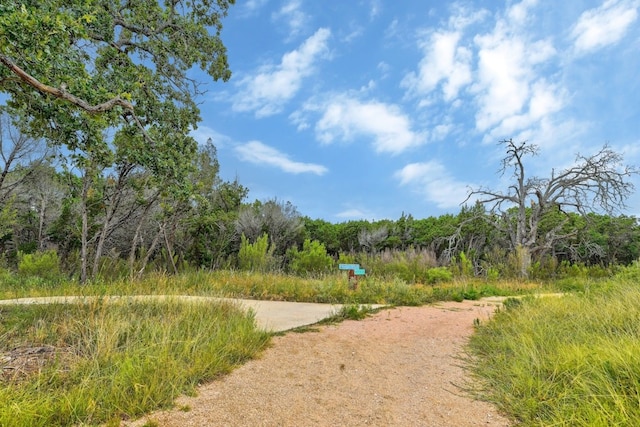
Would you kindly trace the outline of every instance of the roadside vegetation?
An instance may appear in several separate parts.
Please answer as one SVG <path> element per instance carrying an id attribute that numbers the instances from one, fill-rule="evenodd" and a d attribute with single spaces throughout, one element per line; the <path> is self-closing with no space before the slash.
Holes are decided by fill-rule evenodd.
<path id="1" fill-rule="evenodd" d="M 473 300 L 488 296 L 503 296 L 545 292 L 556 292 L 565 288 L 576 289 L 584 286 L 577 278 L 564 280 L 557 285 L 552 282 L 513 280 L 490 281 L 468 278 L 453 279 L 433 285 L 408 283 L 400 278 L 388 277 L 369 277 L 360 279 L 356 285 L 349 282 L 345 271 L 313 277 L 301 277 L 284 273 L 265 273 L 227 270 L 217 271 L 198 270 L 177 275 L 170 275 L 165 273 L 149 274 L 140 279 L 96 280 L 81 286 L 77 282 L 65 280 L 50 281 L 35 277 L 23 277 L 1 270 L 2 284 L 0 291 L 0 299 L 10 299 L 32 297 L 75 295 L 85 296 L 118 295 L 191 295 L 306 302 L 351 304 L 383 304 L 403 306 L 415 306 L 438 301 L 461 301 L 465 299 Z M 587 281 L 597 283 L 597 279 Z"/>
<path id="2" fill-rule="evenodd" d="M 256 329 L 253 317 L 233 305 L 174 301 L 154 302 L 104 302 L 97 300 L 87 304 L 63 304 L 20 306 L 0 306 L 0 350 L 10 368 L 2 370 L 0 381 L 0 426 L 50 426 L 119 424 L 122 419 L 138 416 L 153 409 L 170 406 L 178 395 L 193 393 L 197 385 L 225 374 L 262 351 L 269 342 L 269 334 Z M 32 357 L 15 357 L 19 364 L 12 367 L 12 357 L 26 354 Z"/>
<path id="3" fill-rule="evenodd" d="M 470 361 L 472 370 L 483 386 L 480 395 L 496 404 L 510 417 L 525 426 L 569 425 L 574 426 L 624 426 L 640 425 L 640 291 L 637 284 L 640 277 L 640 265 L 636 264 L 622 271 L 614 278 L 596 288 L 586 288 L 581 292 L 572 292 L 559 297 L 512 299 L 489 322 L 478 325 L 470 344 Z"/>

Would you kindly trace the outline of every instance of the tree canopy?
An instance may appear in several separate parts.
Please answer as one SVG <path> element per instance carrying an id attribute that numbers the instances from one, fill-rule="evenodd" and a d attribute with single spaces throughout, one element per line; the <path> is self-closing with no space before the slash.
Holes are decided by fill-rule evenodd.
<path id="1" fill-rule="evenodd" d="M 148 144 L 169 133 L 185 135 L 199 120 L 199 111 L 194 99 L 199 92 L 199 85 L 188 77 L 188 70 L 197 65 L 214 79 L 229 80 L 230 74 L 225 47 L 221 40 L 222 19 L 234 0 L 166 0 L 162 3 L 155 0 L 119 1 L 103 0 L 7 0 L 0 5 L 0 90 L 9 96 L 8 106 L 23 119 L 27 132 L 33 135 L 44 136 L 74 148 L 75 133 L 93 125 L 99 128 L 117 127 L 120 132 L 141 133 Z"/>

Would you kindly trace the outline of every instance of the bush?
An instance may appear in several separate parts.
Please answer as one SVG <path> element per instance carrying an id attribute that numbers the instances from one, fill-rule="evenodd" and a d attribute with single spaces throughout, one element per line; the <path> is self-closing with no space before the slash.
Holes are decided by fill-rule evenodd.
<path id="1" fill-rule="evenodd" d="M 316 240 L 306 239 L 303 244 L 303 248 L 301 252 L 295 248 L 289 251 L 290 259 L 291 259 L 290 266 L 291 271 L 297 274 L 316 273 L 329 271 L 333 267 L 334 263 L 332 257 L 328 255 L 324 244 Z"/>
<path id="2" fill-rule="evenodd" d="M 472 260 L 468 258 L 463 250 L 455 259 L 453 268 L 455 269 L 457 275 L 464 277 L 474 277 L 474 268 Z"/>
<path id="3" fill-rule="evenodd" d="M 631 265 L 621 268 L 619 272 L 617 273 L 615 277 L 622 280 L 629 281 L 640 282 L 640 261 L 634 261 Z"/>
<path id="4" fill-rule="evenodd" d="M 54 249 L 49 251 L 38 252 L 31 254 L 26 254 L 22 252 L 18 252 L 18 271 L 20 275 L 27 276 L 35 276 L 47 279 L 59 278 L 60 274 L 59 261 L 57 253 Z"/>
<path id="5" fill-rule="evenodd" d="M 244 234 L 241 237 L 241 246 L 238 255 L 238 260 L 239 268 L 243 270 L 262 272 L 267 272 L 275 268 L 276 261 L 273 254 L 275 249 L 272 245 L 269 244 L 269 236 L 264 232 L 261 237 L 257 239 L 255 243 L 250 243 Z"/>
<path id="6" fill-rule="evenodd" d="M 451 281 L 453 279 L 453 275 L 449 269 L 445 267 L 435 267 L 427 270 L 426 273 L 426 279 L 427 283 L 432 284 L 447 282 Z"/>

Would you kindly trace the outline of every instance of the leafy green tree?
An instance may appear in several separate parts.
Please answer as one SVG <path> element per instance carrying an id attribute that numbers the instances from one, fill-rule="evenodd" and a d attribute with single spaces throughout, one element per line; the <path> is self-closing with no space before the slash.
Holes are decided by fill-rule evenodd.
<path id="1" fill-rule="evenodd" d="M 19 122 L 24 133 L 37 138 L 44 137 L 52 145 L 65 147 L 73 166 L 82 177 L 82 189 L 79 195 L 82 225 L 81 240 L 82 281 L 86 281 L 90 230 L 88 202 L 107 169 L 128 164 L 141 166 L 157 177 L 156 184 L 176 199 L 188 199 L 190 187 L 186 178 L 196 152 L 196 143 L 188 134 L 201 118 L 195 99 L 201 93 L 197 84 L 188 77 L 188 70 L 197 65 L 215 80 L 227 80 L 230 76 L 225 48 L 221 40 L 222 20 L 233 0 L 174 0 L 163 3 L 153 0 L 121 3 L 104 0 L 68 0 L 20 1 L 10 0 L 0 5 L 0 90 L 8 96 L 7 109 Z M 165 245 L 171 246 L 165 232 Z M 170 228 L 163 222 L 163 230 Z"/>
<path id="2" fill-rule="evenodd" d="M 361 230 L 368 228 L 369 224 L 367 221 L 360 220 L 356 221 L 351 221 L 345 222 L 337 225 L 338 233 L 337 231 L 337 236 L 341 252 L 353 252 L 360 248 L 359 240 L 358 237 Z"/>
<path id="3" fill-rule="evenodd" d="M 226 182 L 221 180 L 218 174 L 219 168 L 215 146 L 210 139 L 206 145 L 200 148 L 197 160 L 197 166 L 192 179 L 196 184 L 193 202 L 193 208 L 189 216 L 186 220 L 186 236 L 188 240 L 188 259 L 196 265 L 214 268 L 221 266 L 237 247 L 238 237 L 235 224 L 238 216 L 242 201 L 246 196 L 248 190 L 237 182 Z"/>
<path id="4" fill-rule="evenodd" d="M 9 107 L 26 119 L 28 127 L 35 134 L 57 133 L 69 137 L 86 121 L 93 121 L 100 128 L 115 127 L 121 132 L 131 132 L 134 127 L 152 145 L 162 131 L 185 131 L 199 121 L 199 112 L 194 100 L 199 87 L 186 73 L 196 64 L 214 79 L 228 80 L 230 76 L 225 48 L 220 38 L 222 20 L 233 0 L 173 0 L 160 3 L 156 0 L 140 0 L 133 2 L 115 2 L 107 0 L 7 0 L 0 5 L 0 75 L 0 91 L 9 94 Z"/>
<path id="5" fill-rule="evenodd" d="M 15 225 L 17 221 L 17 211 L 14 206 L 14 198 L 6 200 L 0 206 L 0 242 L 4 241 L 11 236 Z"/>
<path id="6" fill-rule="evenodd" d="M 340 246 L 338 238 L 338 226 L 328 221 L 321 219 L 312 219 L 306 216 L 303 218 L 305 235 L 306 239 L 312 240 L 317 240 L 323 244 L 329 254 L 336 255 L 340 252 Z"/>

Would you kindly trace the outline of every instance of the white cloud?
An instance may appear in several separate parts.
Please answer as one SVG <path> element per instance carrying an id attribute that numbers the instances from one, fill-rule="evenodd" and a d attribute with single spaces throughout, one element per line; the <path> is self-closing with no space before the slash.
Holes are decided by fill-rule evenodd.
<path id="1" fill-rule="evenodd" d="M 248 0 L 243 4 L 243 8 L 240 11 L 240 17 L 246 17 L 250 16 L 254 14 L 268 3 L 268 0 Z"/>
<path id="2" fill-rule="evenodd" d="M 289 27 L 289 32 L 288 39 L 290 40 L 299 34 L 304 28 L 309 20 L 307 15 L 302 9 L 301 0 L 290 0 L 284 4 L 280 10 L 272 14 L 272 19 L 280 21 L 286 22 Z"/>
<path id="3" fill-rule="evenodd" d="M 428 95 L 440 86 L 445 101 L 452 101 L 456 99 L 461 89 L 472 82 L 472 63 L 473 57 L 471 49 L 461 43 L 465 28 L 485 18 L 488 12 L 484 10 L 472 11 L 457 3 L 451 5 L 453 12 L 448 21 L 448 28 L 435 31 L 431 30 L 424 32 L 419 37 L 418 46 L 422 50 L 423 56 L 418 66 L 418 71 L 408 73 L 401 82 L 401 86 L 408 90 L 408 96 L 423 95 Z M 429 105 L 431 100 L 422 100 L 421 105 Z"/>
<path id="4" fill-rule="evenodd" d="M 370 20 L 372 20 L 378 16 L 380 15 L 382 7 L 381 2 L 380 0 L 371 0 L 370 5 L 370 15 L 369 13 Z"/>
<path id="5" fill-rule="evenodd" d="M 322 175 L 329 171 L 327 168 L 321 165 L 310 163 L 304 163 L 292 161 L 287 155 L 259 141 L 251 141 L 237 146 L 235 150 L 241 160 L 256 164 L 273 166 L 285 172 L 294 174 L 307 173 L 312 173 L 318 175 Z"/>
<path id="6" fill-rule="evenodd" d="M 441 82 L 444 99 L 450 101 L 456 98 L 460 89 L 472 81 L 471 68 L 471 53 L 469 49 L 458 45 L 462 34 L 457 31 L 439 31 L 431 34 L 429 38 L 420 42 L 420 46 L 424 53 L 424 58 L 420 61 L 418 73 L 411 72 L 403 79 L 401 86 L 416 94 L 430 94 Z"/>
<path id="7" fill-rule="evenodd" d="M 356 39 L 360 37 L 364 34 L 364 27 L 358 25 L 354 23 L 353 23 L 351 24 L 350 25 L 350 32 L 346 35 L 342 37 L 342 42 L 347 43 L 347 44 L 352 42 Z"/>
<path id="8" fill-rule="evenodd" d="M 513 6 L 506 11 L 505 17 L 497 19 L 495 27 L 491 33 L 478 35 L 474 38 L 478 51 L 477 79 L 472 88 L 478 108 L 476 115 L 476 129 L 486 134 L 485 139 L 493 141 L 497 138 L 509 137 L 511 133 L 538 125 L 543 118 L 560 110 L 566 104 L 566 94 L 561 86 L 548 81 L 542 75 L 544 69 L 556 55 L 556 51 L 550 40 L 532 40 L 532 36 L 525 31 L 530 17 L 529 9 L 537 2 L 526 0 Z"/>
<path id="9" fill-rule="evenodd" d="M 211 139 L 213 144 L 218 148 L 221 148 L 228 144 L 232 141 L 230 137 L 222 134 L 207 126 L 203 125 L 199 125 L 197 129 L 189 131 L 190 136 L 194 138 L 197 143 L 202 145 L 206 143 L 209 138 Z"/>
<path id="10" fill-rule="evenodd" d="M 469 184 L 455 180 L 441 163 L 436 161 L 428 161 L 430 162 L 412 163 L 397 171 L 394 176 L 400 181 L 400 185 L 409 186 L 422 195 L 429 201 L 435 203 L 438 208 L 443 209 L 450 209 L 459 208 L 460 204 L 466 199 L 468 192 Z"/>
<path id="11" fill-rule="evenodd" d="M 317 106 L 309 106 L 305 108 L 319 110 L 322 114 L 315 126 L 316 135 L 319 141 L 328 144 L 337 140 L 350 142 L 357 138 L 372 138 L 372 143 L 376 151 L 398 154 L 410 148 L 423 144 L 426 138 L 422 135 L 412 130 L 410 118 L 396 105 L 382 103 L 377 101 L 362 101 L 343 95 L 330 98 L 325 104 Z"/>
<path id="12" fill-rule="evenodd" d="M 575 48 L 578 53 L 586 53 L 616 43 L 622 39 L 628 29 L 636 20 L 638 16 L 638 1 L 619 0 L 607 0 L 599 7 L 585 11 L 580 17 L 572 30 L 571 35 L 575 43 Z"/>
<path id="13" fill-rule="evenodd" d="M 328 40 L 331 34 L 329 29 L 321 28 L 304 42 L 299 48 L 283 55 L 281 62 L 276 66 L 264 66 L 254 75 L 246 76 L 236 84 L 241 88 L 232 101 L 232 110 L 242 112 L 255 111 L 256 117 L 265 117 L 281 112 L 285 103 L 294 97 L 300 89 L 303 79 L 312 75 L 315 70 L 315 64 L 318 59 L 328 57 Z"/>

